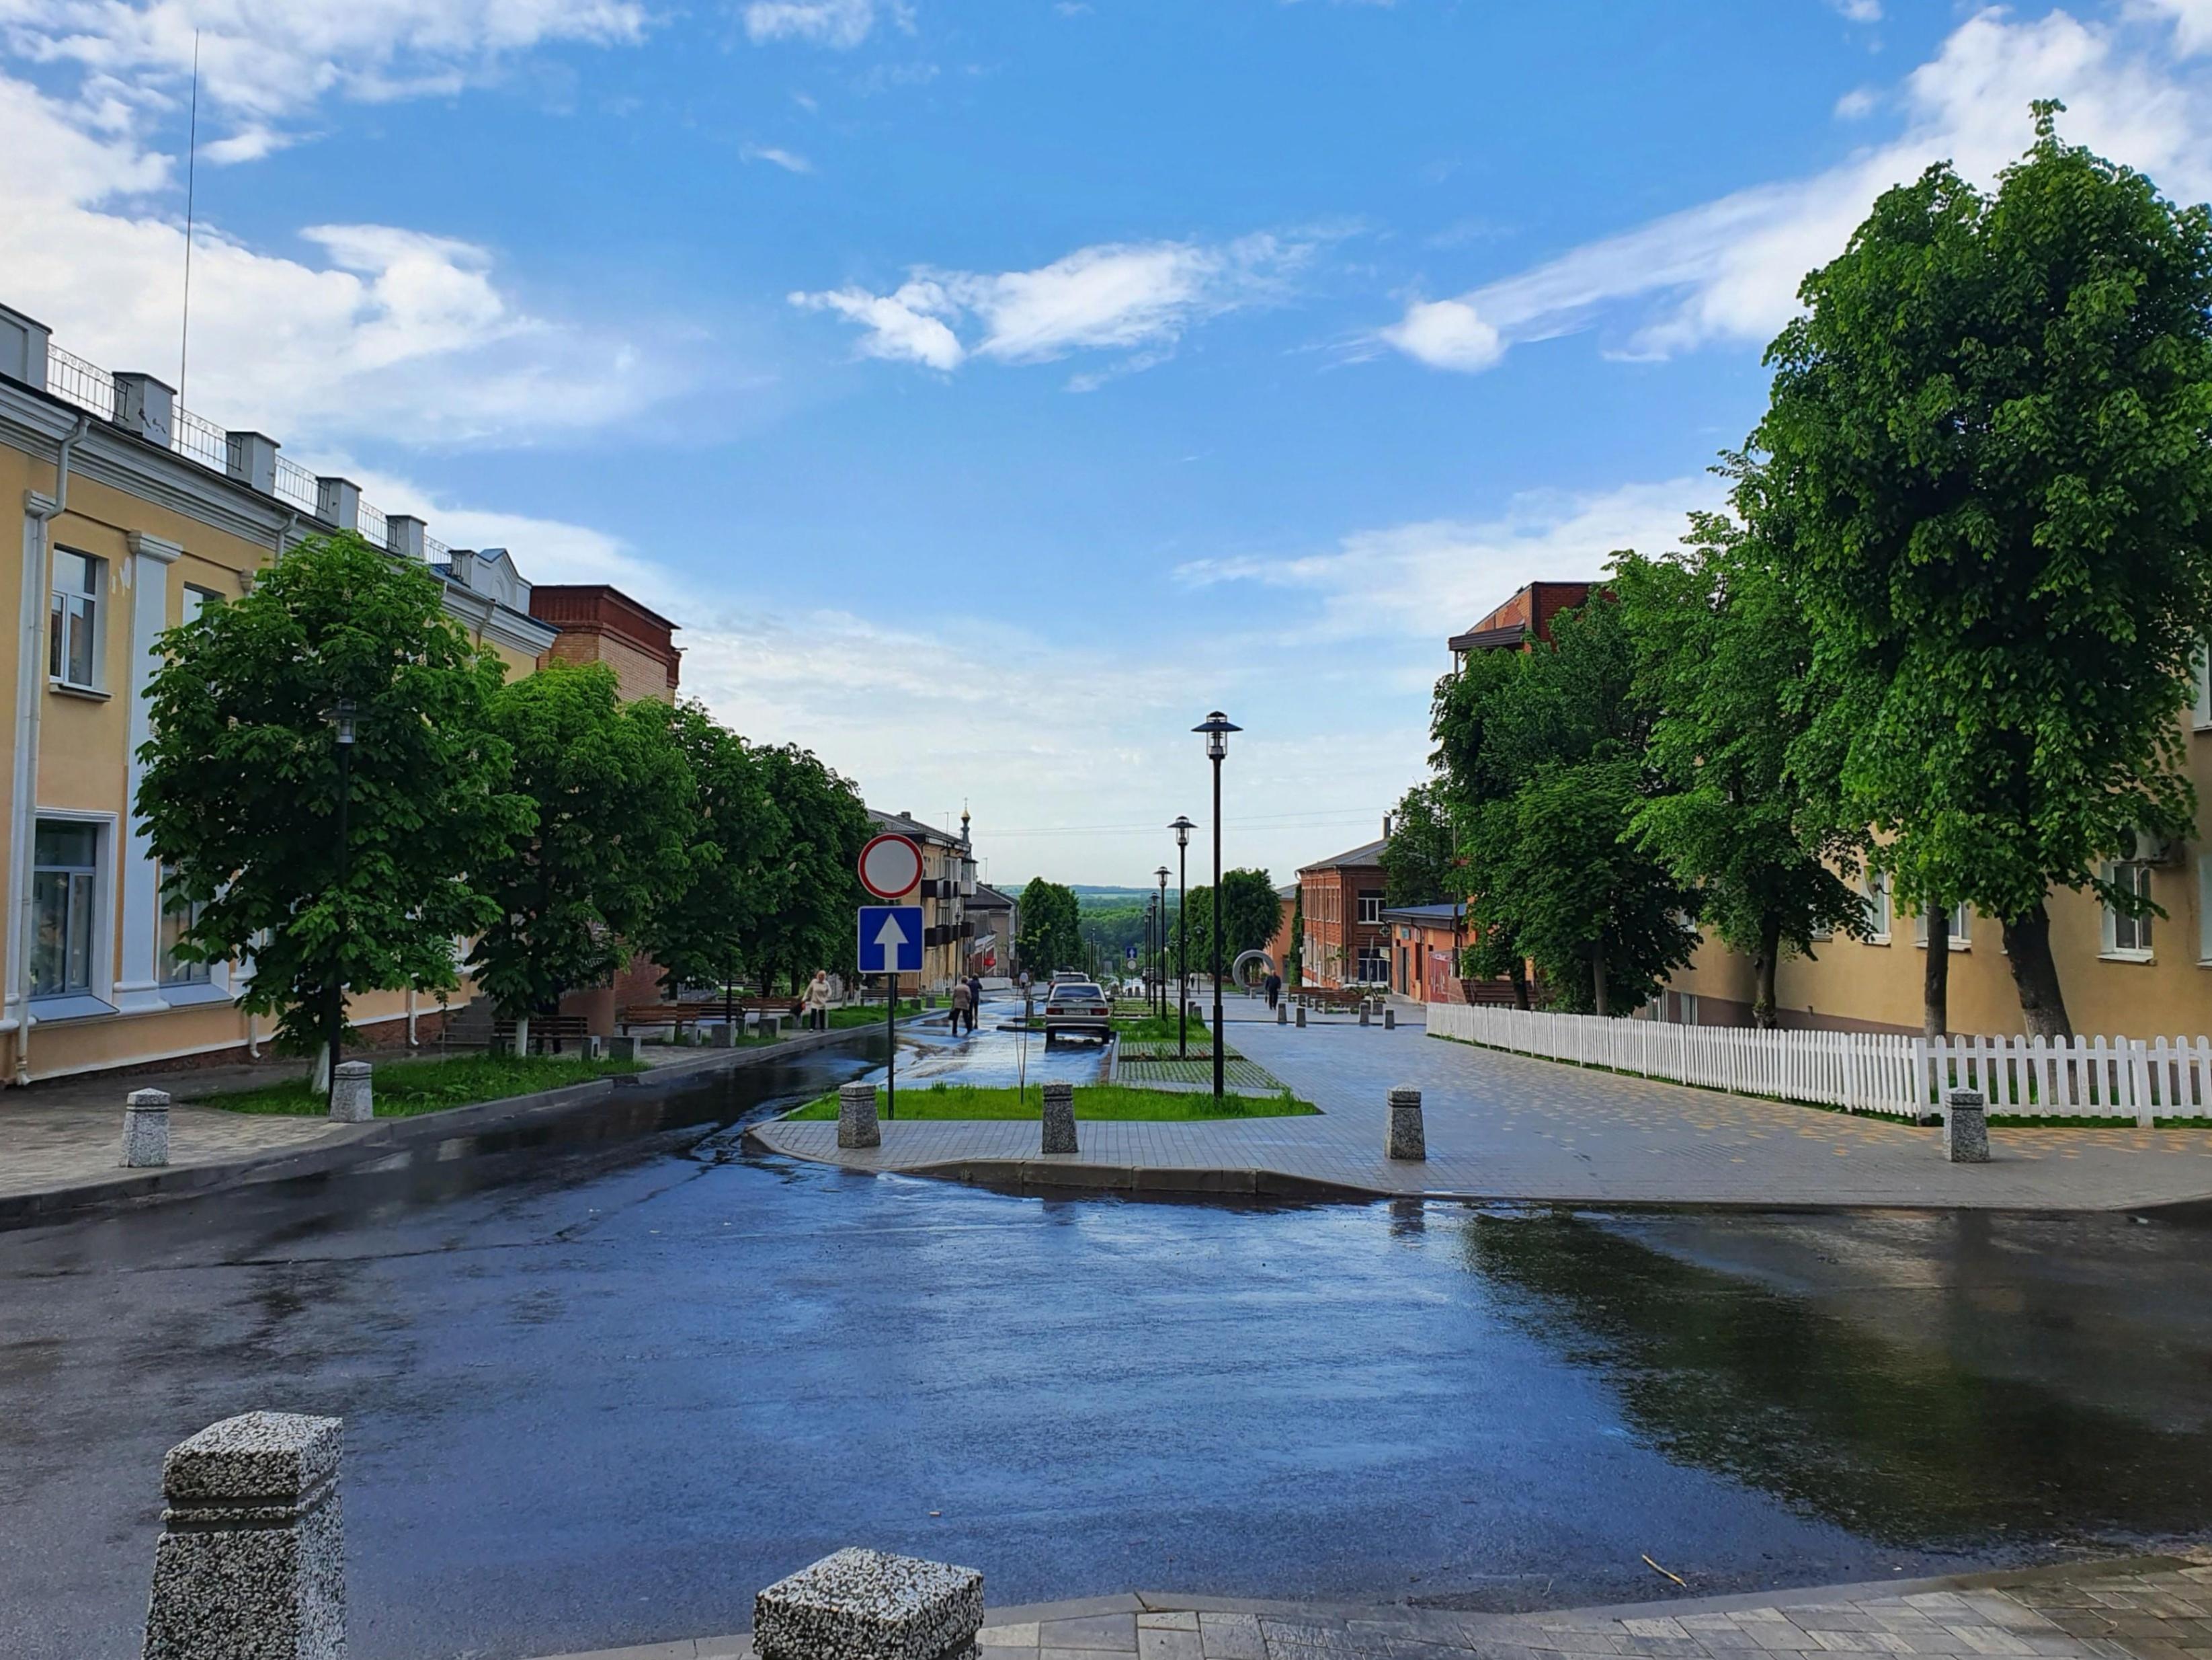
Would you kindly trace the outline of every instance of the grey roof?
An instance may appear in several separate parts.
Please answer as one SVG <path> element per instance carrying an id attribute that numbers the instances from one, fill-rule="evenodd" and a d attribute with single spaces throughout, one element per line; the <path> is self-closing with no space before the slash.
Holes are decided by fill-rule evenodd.
<path id="1" fill-rule="evenodd" d="M 866 811 L 882 832 L 902 834 L 915 839 L 951 847 L 962 846 L 959 836 L 900 814 L 869 807 Z"/>
<path id="2" fill-rule="evenodd" d="M 1000 909 L 1012 910 L 1016 904 L 1015 899 L 988 885 L 978 881 L 975 896 L 966 901 L 969 909 Z"/>
<path id="3" fill-rule="evenodd" d="M 1384 919 L 1415 922 L 1450 922 L 1461 920 L 1464 915 L 1464 903 L 1445 902 L 1400 907 L 1386 907 L 1382 913 Z"/>
<path id="4" fill-rule="evenodd" d="M 1387 845 L 1387 840 L 1378 839 L 1331 857 L 1314 861 L 1299 868 L 1301 872 L 1346 866 L 1379 866 L 1380 855 Z"/>

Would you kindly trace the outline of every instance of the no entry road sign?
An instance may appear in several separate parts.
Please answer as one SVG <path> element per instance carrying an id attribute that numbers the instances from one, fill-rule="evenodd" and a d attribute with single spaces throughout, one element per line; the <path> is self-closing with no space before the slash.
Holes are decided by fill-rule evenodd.
<path id="1" fill-rule="evenodd" d="M 862 974 L 920 972 L 922 966 L 923 928 L 921 907 L 915 905 L 861 906 L 858 910 L 858 968 Z"/>
<path id="2" fill-rule="evenodd" d="M 873 896 L 888 900 L 900 899 L 913 892 L 922 879 L 922 856 L 918 844 L 905 836 L 887 833 L 873 836 L 861 849 L 858 867 L 861 883 Z"/>

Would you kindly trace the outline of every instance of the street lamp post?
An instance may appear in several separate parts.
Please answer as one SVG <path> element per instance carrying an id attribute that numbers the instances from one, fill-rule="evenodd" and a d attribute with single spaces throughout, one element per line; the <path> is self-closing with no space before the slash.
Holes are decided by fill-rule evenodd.
<path id="1" fill-rule="evenodd" d="M 1206 753 L 1212 764 L 1213 816 L 1213 866 L 1212 903 L 1211 971 L 1212 981 L 1212 1018 L 1213 1095 L 1218 1104 L 1224 1097 L 1224 1053 L 1221 955 L 1221 764 L 1225 757 L 1228 734 L 1243 729 L 1230 722 L 1221 711 L 1215 710 L 1194 731 L 1206 735 Z"/>
<path id="2" fill-rule="evenodd" d="M 1157 909 L 1160 922 L 1158 970 L 1158 1001 L 1165 1001 L 1165 965 L 1166 936 L 1165 888 L 1170 872 L 1164 864 L 1155 873 L 1158 885 Z M 1164 1014 L 1164 1008 L 1158 1012 Z"/>
<path id="3" fill-rule="evenodd" d="M 1194 826 L 1186 816 L 1180 816 L 1169 826 L 1175 833 L 1179 851 L 1178 910 L 1176 925 L 1176 937 L 1178 1060 L 1186 1059 L 1188 1008 L 1187 976 L 1188 973 L 1187 854 L 1188 839 Z"/>
<path id="4" fill-rule="evenodd" d="M 342 911 L 349 871 L 349 825 L 351 759 L 356 740 L 356 705 L 350 698 L 338 698 L 333 707 L 337 776 L 336 824 L 337 893 Z M 330 989 L 326 1018 L 327 1064 L 332 1091 L 341 1059 L 344 1015 L 344 985 L 342 973 Z M 342 924 L 337 933 L 342 952 L 347 932 Z"/>

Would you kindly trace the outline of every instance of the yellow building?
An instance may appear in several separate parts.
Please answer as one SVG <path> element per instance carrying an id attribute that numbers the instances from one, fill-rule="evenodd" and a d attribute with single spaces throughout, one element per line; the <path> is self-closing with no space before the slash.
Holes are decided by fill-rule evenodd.
<path id="1" fill-rule="evenodd" d="M 2201 804 L 2199 840 L 2135 848 L 2141 856 L 2110 867 L 2114 881 L 2131 883 L 2165 909 L 2165 916 L 2137 921 L 2118 915 L 2092 893 L 2060 890 L 2050 895 L 2051 944 L 2069 1014 L 2077 1033 L 2142 1037 L 2212 1035 L 2212 838 L 2203 836 L 2204 815 L 2212 812 L 2212 693 L 2201 666 L 2197 700 L 2182 717 L 2188 729 L 2188 767 Z M 1926 928 L 1880 887 L 1860 881 L 1873 936 L 1864 942 L 1840 935 L 1815 945 L 1814 957 L 1784 959 L 1777 973 L 1777 1009 L 1783 1025 L 1835 1030 L 1917 1032 L 1921 1029 Z M 2003 1035 L 2022 1031 L 2020 1005 L 1996 921 L 1968 910 L 1951 925 L 1948 1008 L 1950 1030 L 1965 1034 Z M 1705 1025 L 1749 1025 L 1754 982 L 1750 960 L 1708 939 L 1688 969 L 1674 976 L 1653 1012 L 1665 1019 Z"/>
<path id="2" fill-rule="evenodd" d="M 146 374 L 106 374 L 55 347 L 42 325 L 0 306 L 0 502 L 21 505 L 21 536 L 0 538 L 0 561 L 16 559 L 0 591 L 15 599 L 12 673 L 6 674 L 13 754 L 5 784 L 8 846 L 4 1006 L 0 1006 L 0 1080 L 18 1083 L 118 1066 L 243 1055 L 267 1035 L 235 1006 L 242 988 L 225 967 L 179 964 L 167 953 L 156 865 L 133 818 L 154 637 L 207 605 L 243 595 L 260 570 L 309 535 L 349 528 L 441 575 L 447 611 L 515 672 L 528 672 L 550 652 L 557 629 L 531 616 L 531 590 L 503 550 L 449 550 L 429 538 L 421 519 L 377 513 L 349 479 L 313 476 L 283 457 L 276 441 L 255 431 L 225 431 L 177 406 L 170 387 Z M 400 1042 L 439 1017 L 407 994 L 360 997 L 350 1017 L 371 1042 Z"/>

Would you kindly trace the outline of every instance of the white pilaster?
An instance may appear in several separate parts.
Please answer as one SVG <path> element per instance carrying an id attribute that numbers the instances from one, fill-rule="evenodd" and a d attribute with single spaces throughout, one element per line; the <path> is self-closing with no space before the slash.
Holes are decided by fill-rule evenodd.
<path id="1" fill-rule="evenodd" d="M 147 1012 L 168 1006 L 160 994 L 160 905 L 157 868 L 147 829 L 137 812 L 137 800 L 144 770 L 138 751 L 150 737 L 150 714 L 144 695 L 160 660 L 154 642 L 167 624 L 168 568 L 184 551 L 179 544 L 134 532 L 128 538 L 132 568 L 131 575 L 131 613 L 130 637 L 128 798 L 125 845 L 119 850 L 121 945 L 114 993 L 116 1007 L 123 1012 Z"/>
<path id="2" fill-rule="evenodd" d="M 36 805 L 36 713 L 45 690 L 47 594 L 46 526 L 56 505 L 52 498 L 37 492 L 25 493 L 17 676 L 15 690 L 9 859 L 9 890 L 6 909 L 6 1016 L 13 1021 L 23 1018 L 28 969 L 24 958 L 26 933 L 21 913 L 28 898 Z"/>

